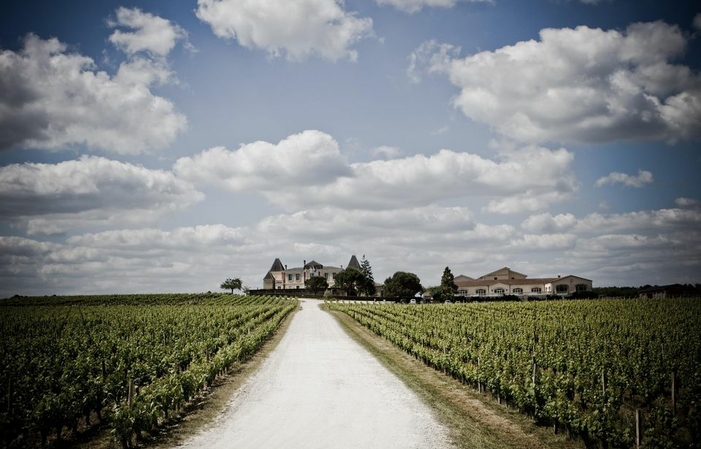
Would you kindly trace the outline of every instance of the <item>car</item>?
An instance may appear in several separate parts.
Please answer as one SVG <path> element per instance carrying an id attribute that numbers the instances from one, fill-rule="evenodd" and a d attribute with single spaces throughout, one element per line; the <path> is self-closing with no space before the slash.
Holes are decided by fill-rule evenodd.
<path id="1" fill-rule="evenodd" d="M 445 303 L 446 304 L 450 304 L 453 303 L 449 300 L 445 300 L 444 304 Z"/>
<path id="2" fill-rule="evenodd" d="M 415 298 L 411 298 L 409 302 L 411 304 L 416 304 L 416 300 Z"/>

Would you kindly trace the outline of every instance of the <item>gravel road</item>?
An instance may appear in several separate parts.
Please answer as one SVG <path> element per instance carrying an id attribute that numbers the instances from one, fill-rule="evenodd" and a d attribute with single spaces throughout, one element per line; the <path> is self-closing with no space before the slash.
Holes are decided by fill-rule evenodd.
<path id="1" fill-rule="evenodd" d="M 333 317 L 319 308 L 320 301 L 303 299 L 302 310 L 296 313 L 285 336 L 256 373 L 233 396 L 223 412 L 212 424 L 179 447 L 193 448 L 268 449 L 401 449 L 444 449 L 450 447 L 446 429 L 437 422 L 429 408 L 410 390 L 371 355 L 347 335 Z"/>

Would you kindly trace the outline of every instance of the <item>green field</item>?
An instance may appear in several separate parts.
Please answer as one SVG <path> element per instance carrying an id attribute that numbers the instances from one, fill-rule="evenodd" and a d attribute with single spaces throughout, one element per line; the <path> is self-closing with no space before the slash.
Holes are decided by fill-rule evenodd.
<path id="1" fill-rule="evenodd" d="M 248 296 L 209 293 L 201 294 L 86 296 L 15 298 L 0 301 L 0 390 L 2 394 L 0 406 L 0 429 L 2 448 L 42 446 L 48 441 L 74 436 L 77 430 L 108 423 L 116 441 L 125 447 L 167 422 L 190 401 L 210 386 L 217 376 L 225 372 L 234 364 L 252 356 L 277 328 L 280 323 L 296 306 L 297 301 L 279 297 Z"/>
<path id="2" fill-rule="evenodd" d="M 430 366 L 495 397 L 501 403 L 517 408 L 542 424 L 585 440 L 590 446 L 636 448 L 636 438 L 647 448 L 700 447 L 701 441 L 701 298 L 658 300 L 596 300 L 418 305 L 329 303 L 329 307 L 347 314 L 375 333 L 385 338 Z M 636 427 L 636 411 L 641 422 Z"/>

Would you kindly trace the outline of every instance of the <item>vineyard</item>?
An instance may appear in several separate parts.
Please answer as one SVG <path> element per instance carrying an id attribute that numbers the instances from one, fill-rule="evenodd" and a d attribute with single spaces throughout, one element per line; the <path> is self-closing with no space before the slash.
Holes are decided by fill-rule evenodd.
<path id="1" fill-rule="evenodd" d="M 420 305 L 329 303 L 330 309 L 344 312 L 375 333 L 385 338 L 428 365 L 493 396 L 499 403 L 519 409 L 539 423 L 581 438 L 590 446 L 608 448 L 650 448 L 701 447 L 701 298 L 657 300 L 598 300 Z"/>
<path id="2" fill-rule="evenodd" d="M 211 386 L 214 380 L 238 362 L 250 358 L 272 334 L 281 322 L 297 305 L 297 301 L 271 296 L 248 296 L 208 293 L 196 295 L 180 294 L 13 298 L 0 301 L 0 391 L 4 392 L 0 406 L 0 431 L 2 447 L 12 448 L 37 446 L 75 434 L 76 429 L 108 424 L 116 441 L 124 447 L 129 447 L 180 413 L 185 405 Z"/>

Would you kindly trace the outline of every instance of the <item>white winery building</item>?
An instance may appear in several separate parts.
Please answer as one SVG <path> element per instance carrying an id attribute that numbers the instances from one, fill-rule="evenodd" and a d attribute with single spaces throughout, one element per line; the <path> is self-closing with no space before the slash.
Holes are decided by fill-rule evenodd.
<path id="1" fill-rule="evenodd" d="M 559 276 L 548 278 L 530 278 L 526 275 L 505 267 L 477 278 L 462 275 L 456 276 L 454 280 L 458 288 L 457 296 L 472 297 L 483 297 L 488 296 L 492 297 L 508 295 L 523 296 L 540 296 L 551 295 L 566 296 L 576 292 L 592 291 L 592 280 L 573 275 Z"/>

